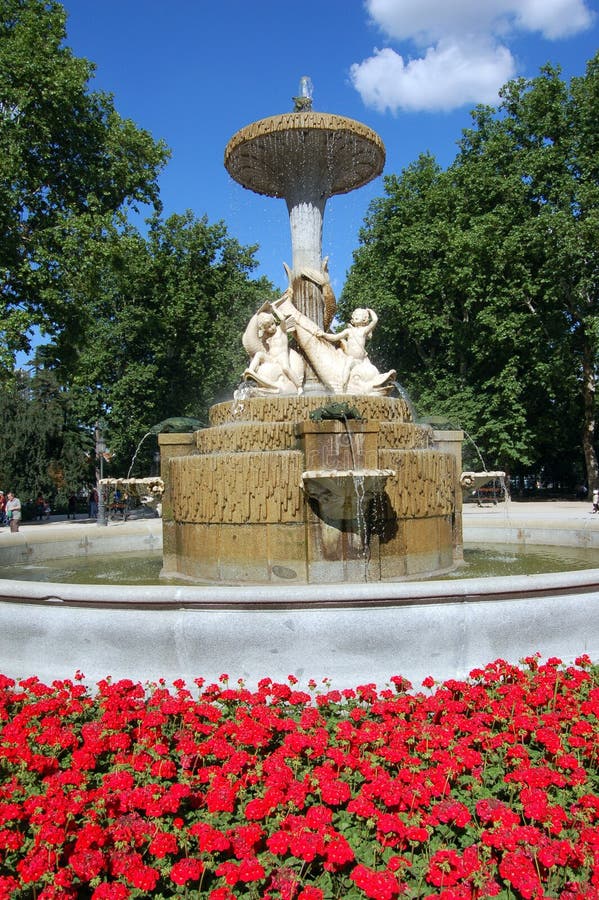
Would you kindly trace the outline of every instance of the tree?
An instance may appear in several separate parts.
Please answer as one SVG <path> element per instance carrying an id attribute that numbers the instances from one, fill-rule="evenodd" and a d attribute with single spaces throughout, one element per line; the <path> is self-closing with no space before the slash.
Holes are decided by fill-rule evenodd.
<path id="1" fill-rule="evenodd" d="M 231 394 L 246 363 L 240 338 L 251 313 L 274 293 L 266 280 L 250 281 L 256 247 L 243 247 L 227 234 L 226 225 L 196 218 L 190 213 L 162 221 L 156 178 L 168 155 L 165 145 L 117 114 L 110 95 L 90 91 L 87 85 L 95 67 L 86 60 L 75 58 L 65 44 L 65 11 L 55 0 L 0 0 L 0 301 L 3 310 L 0 339 L 0 378 L 11 370 L 16 350 L 29 350 L 32 328 L 47 338 L 36 349 L 36 386 L 45 377 L 57 393 L 47 411 L 36 406 L 34 382 L 21 372 L 9 383 L 0 415 L 14 443 L 6 448 L 4 476 L 24 493 L 27 484 L 46 491 L 65 485 L 74 489 L 81 453 L 72 433 L 89 443 L 95 422 L 105 420 L 105 436 L 114 454 L 112 470 L 125 474 L 139 440 L 151 426 L 175 414 L 204 419 L 211 402 Z M 144 235 L 129 223 L 128 211 L 148 204 L 155 210 Z M 46 423 L 36 436 L 30 416 L 35 407 Z M 148 466 L 147 453 L 138 464 Z"/>
<path id="2" fill-rule="evenodd" d="M 599 471 L 595 447 L 597 366 L 599 347 L 599 136 L 596 129 L 599 112 L 599 57 L 599 53 L 587 64 L 585 76 L 573 79 L 568 87 L 559 77 L 559 70 L 546 65 L 539 77 L 529 84 L 522 81 L 509 84 L 504 91 L 505 129 L 511 139 L 523 182 L 527 185 L 530 216 L 514 240 L 514 255 L 522 259 L 522 243 L 528 241 L 534 255 L 527 272 L 533 276 L 537 290 L 535 296 L 523 298 L 532 314 L 537 330 L 547 336 L 544 343 L 548 358 L 557 370 L 565 373 L 565 390 L 572 390 L 576 384 L 582 409 L 579 424 L 589 488 L 599 487 Z"/>
<path id="3" fill-rule="evenodd" d="M 457 184 L 453 172 L 442 172 L 432 157 L 423 155 L 398 178 L 390 175 L 385 183 L 389 197 L 376 203 L 361 237 L 362 242 L 342 297 L 341 309 L 347 317 L 354 306 L 372 305 L 380 315 L 380 325 L 375 333 L 373 354 L 383 368 L 391 364 L 422 417 L 437 416 L 464 429 L 488 459 L 508 469 L 525 454 L 530 435 L 522 408 L 524 392 L 513 353 L 518 331 L 506 323 L 504 306 L 498 302 L 493 313 L 488 302 L 490 287 L 485 282 L 488 259 L 483 235 L 496 230 L 496 222 L 480 217 L 476 228 L 470 228 L 470 216 L 463 208 L 464 194 Z M 465 452 L 472 451 L 468 465 L 481 466 L 472 442 L 465 444 Z M 501 335 L 496 332 L 497 315 L 503 322 Z"/>
<path id="4" fill-rule="evenodd" d="M 33 370 L 32 374 L 20 370 L 0 394 L 0 482 L 4 490 L 14 490 L 24 501 L 34 498 L 40 490 L 46 497 L 65 501 L 68 495 L 79 490 L 93 479 L 91 436 L 76 423 L 68 396 L 59 386 L 53 373 L 44 369 Z"/>
<path id="5" fill-rule="evenodd" d="M 11 371 L 15 352 L 30 350 L 32 328 L 51 335 L 65 334 L 66 342 L 77 333 L 79 312 L 64 282 L 70 249 L 86 247 L 98 237 L 117 212 L 135 204 L 158 204 L 157 174 L 169 155 L 164 144 L 116 113 L 111 95 L 87 89 L 95 67 L 86 60 L 74 57 L 64 44 L 66 12 L 55 0 L 0 0 L 0 301 L 2 312 L 0 331 L 0 375 Z"/>
<path id="6" fill-rule="evenodd" d="M 264 300 L 273 298 L 273 288 L 266 279 L 251 282 L 249 275 L 256 266 L 255 247 L 243 247 L 229 235 L 223 222 L 210 225 L 205 217 L 198 219 L 189 213 L 169 217 L 165 222 L 156 215 L 150 222 L 147 238 L 131 226 L 110 231 L 102 242 L 98 242 L 71 281 L 71 291 L 86 312 L 81 319 L 77 361 L 70 359 L 66 371 L 75 373 L 67 380 L 80 421 L 92 425 L 98 418 L 106 421 L 106 438 L 114 455 L 113 470 L 126 474 L 139 441 L 152 426 L 171 416 L 189 416 L 205 422 L 210 404 L 230 397 L 247 362 L 241 340 L 247 321 Z M 60 341 L 44 349 L 45 365 L 65 369 L 61 361 L 66 350 Z M 149 453 L 156 445 L 149 442 L 138 460 L 139 472 L 148 471 Z"/>
<path id="7" fill-rule="evenodd" d="M 386 196 L 372 205 L 340 306 L 346 316 L 353 305 L 373 305 L 382 315 L 374 352 L 386 354 L 385 365 L 392 364 L 422 412 L 440 412 L 472 433 L 493 463 L 507 469 L 544 464 L 563 471 L 565 453 L 572 467 L 583 445 L 590 488 L 598 479 L 593 446 L 597 350 L 598 174 L 597 118 L 599 93 L 598 58 L 589 62 L 585 76 L 564 85 L 557 70 L 547 65 L 535 80 L 510 82 L 504 89 L 499 110 L 481 106 L 473 112 L 473 127 L 464 133 L 455 162 L 443 173 L 430 157 L 423 157 L 400 175 L 385 178 Z"/>

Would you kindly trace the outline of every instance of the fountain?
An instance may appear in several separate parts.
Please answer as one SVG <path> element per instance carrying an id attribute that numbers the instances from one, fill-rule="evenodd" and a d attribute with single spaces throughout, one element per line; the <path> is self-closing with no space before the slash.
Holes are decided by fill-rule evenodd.
<path id="1" fill-rule="evenodd" d="M 461 429 L 438 430 L 414 421 L 408 401 L 396 387 L 394 372 L 379 372 L 368 358 L 365 342 L 377 323 L 374 310 L 357 310 L 346 330 L 330 332 L 335 306 L 326 260 L 321 259 L 322 219 L 327 198 L 363 185 L 383 171 L 384 149 L 379 137 L 360 122 L 312 111 L 309 91 L 301 90 L 294 112 L 253 123 L 230 139 L 224 161 L 232 177 L 251 190 L 286 200 L 289 210 L 293 256 L 285 293 L 255 312 L 243 337 L 249 361 L 233 400 L 212 406 L 208 427 L 190 427 L 186 420 L 160 430 L 162 518 L 113 523 L 105 530 L 70 522 L 55 531 L 32 527 L 0 539 L 1 562 L 37 564 L 46 558 L 97 555 L 141 548 L 163 549 L 163 573 L 211 584 L 92 585 L 0 580 L 0 671 L 12 677 L 35 675 L 48 682 L 83 672 L 91 684 L 107 676 L 145 681 L 204 678 L 215 681 L 225 672 L 254 686 L 261 678 L 329 679 L 336 688 L 367 681 L 381 685 L 399 673 L 418 686 L 423 677 L 458 678 L 498 657 L 514 662 L 535 652 L 572 661 L 583 652 L 599 659 L 599 569 L 527 576 L 426 581 L 429 575 L 452 570 L 462 557 Z M 472 509 L 470 540 L 599 548 L 599 518 L 575 513 L 567 520 L 517 515 L 507 503 L 502 510 Z"/>
<path id="2" fill-rule="evenodd" d="M 380 137 L 365 125 L 345 117 L 314 111 L 304 83 L 294 111 L 255 122 L 236 132 L 226 147 L 224 161 L 229 174 L 247 190 L 286 200 L 291 230 L 292 266 L 285 265 L 289 285 L 278 301 L 265 303 L 249 321 L 242 341 L 250 359 L 234 399 L 211 407 L 209 426 L 190 435 L 159 435 L 164 484 L 163 523 L 163 575 L 204 582 L 266 584 L 280 581 L 311 584 L 408 579 L 451 571 L 462 559 L 461 492 L 460 488 L 461 432 L 438 432 L 413 422 L 409 405 L 403 397 L 393 397 L 395 371 L 380 372 L 370 360 L 365 346 L 378 321 L 374 310 L 356 309 L 347 328 L 337 332 L 329 330 L 336 308 L 326 260 L 322 258 L 322 228 L 327 199 L 358 188 L 382 173 L 386 153 Z M 355 418 L 344 421 L 321 415 L 331 403 L 353 405 Z"/>

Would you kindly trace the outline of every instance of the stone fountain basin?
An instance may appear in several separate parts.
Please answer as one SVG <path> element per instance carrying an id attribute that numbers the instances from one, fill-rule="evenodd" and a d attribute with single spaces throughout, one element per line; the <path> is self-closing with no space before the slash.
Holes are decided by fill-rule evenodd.
<path id="1" fill-rule="evenodd" d="M 0 672 L 12 677 L 71 678 L 80 669 L 90 685 L 109 675 L 144 682 L 182 678 L 191 686 L 198 675 L 214 681 L 225 672 L 252 685 L 265 676 L 284 681 L 290 673 L 302 681 L 329 677 L 335 687 L 350 687 L 366 681 L 384 685 L 394 673 L 405 676 L 417 687 L 428 674 L 439 680 L 467 677 L 470 670 L 500 657 L 514 663 L 536 651 L 571 662 L 582 653 L 599 660 L 599 568 L 582 571 L 540 575 L 422 582 L 311 585 L 122 587 L 72 585 L 0 580 Z M 16 554 L 31 559 L 77 553 L 100 553 L 159 545 L 162 525 L 158 519 L 100 527 L 76 523 L 23 528 L 19 534 L 1 534 L 0 561 Z M 524 503 L 518 513 L 474 508 L 465 512 L 465 540 L 599 547 L 599 516 L 591 516 L 581 503 L 566 518 L 551 515 L 552 510 L 532 511 Z"/>
<path id="2" fill-rule="evenodd" d="M 360 514 L 365 515 L 364 504 L 374 497 L 384 494 L 386 480 L 397 473 L 392 469 L 356 469 L 352 470 L 322 469 L 302 472 L 302 486 L 307 495 L 318 502 L 327 512 L 337 518 L 347 518 L 356 519 Z"/>

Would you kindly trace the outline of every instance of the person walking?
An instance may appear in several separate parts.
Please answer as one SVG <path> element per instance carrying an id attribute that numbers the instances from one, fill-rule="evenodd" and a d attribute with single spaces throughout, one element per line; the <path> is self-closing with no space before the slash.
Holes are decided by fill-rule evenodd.
<path id="1" fill-rule="evenodd" d="M 6 513 L 6 497 L 3 491 L 0 490 L 0 528 L 7 524 Z"/>
<path id="2" fill-rule="evenodd" d="M 99 498 L 97 489 L 93 486 L 89 493 L 88 504 L 89 502 L 89 518 L 97 518 L 98 512 L 98 506 Z"/>
<path id="3" fill-rule="evenodd" d="M 73 518 L 74 521 L 76 518 L 77 502 L 77 498 L 75 494 L 71 494 L 68 499 L 68 504 L 67 519 Z"/>
<path id="4" fill-rule="evenodd" d="M 21 502 L 19 498 L 15 496 L 14 492 L 9 491 L 7 495 L 6 511 L 6 515 L 9 521 L 11 533 L 15 533 L 19 531 L 19 526 L 21 519 Z"/>
<path id="5" fill-rule="evenodd" d="M 35 517 L 37 521 L 42 521 L 45 515 L 46 507 L 47 505 L 42 492 L 39 492 L 36 498 L 35 505 Z"/>

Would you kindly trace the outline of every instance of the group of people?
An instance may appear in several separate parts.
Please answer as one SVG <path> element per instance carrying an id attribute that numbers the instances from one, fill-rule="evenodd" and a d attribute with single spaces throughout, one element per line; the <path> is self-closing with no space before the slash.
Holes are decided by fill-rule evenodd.
<path id="1" fill-rule="evenodd" d="M 21 501 L 11 490 L 6 493 L 0 490 L 0 526 L 4 526 L 9 525 L 11 532 L 18 532 L 21 519 Z"/>
<path id="2" fill-rule="evenodd" d="M 36 519 L 41 520 L 49 517 L 50 507 L 44 499 L 43 494 L 40 492 L 37 496 L 35 503 L 35 513 Z M 69 495 L 67 503 L 67 520 L 71 519 L 76 520 L 79 506 L 79 496 L 73 492 Z M 98 493 L 95 487 L 91 487 L 88 497 L 89 518 L 96 518 L 98 513 Z"/>
<path id="3" fill-rule="evenodd" d="M 0 489 L 0 527 L 10 526 L 11 532 L 18 532 L 20 523 L 22 519 L 22 506 L 20 500 L 13 491 L 4 492 Z M 42 492 L 38 492 L 34 504 L 34 517 L 36 521 L 49 520 L 51 509 Z M 90 490 L 88 498 L 89 512 L 90 517 L 95 518 L 98 513 L 98 493 L 95 487 Z M 68 497 L 67 519 L 76 519 L 78 499 L 74 493 Z"/>

